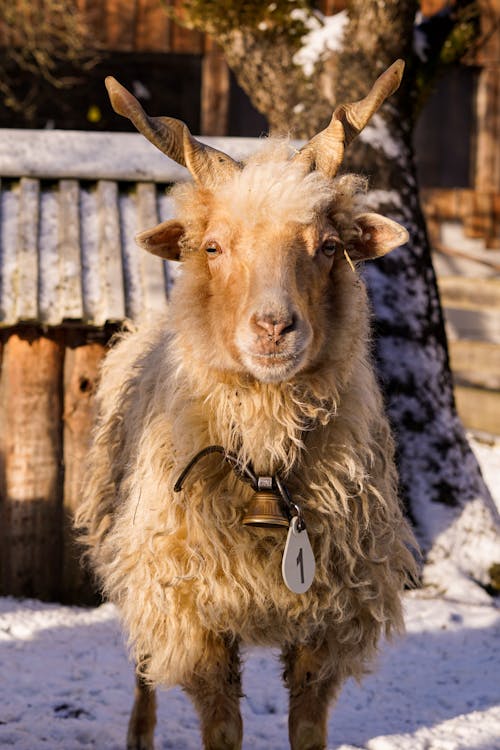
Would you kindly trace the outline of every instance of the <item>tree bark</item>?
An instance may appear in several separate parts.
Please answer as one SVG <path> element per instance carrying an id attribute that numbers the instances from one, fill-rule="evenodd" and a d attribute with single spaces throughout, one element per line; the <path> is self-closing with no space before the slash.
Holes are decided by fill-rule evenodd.
<path id="1" fill-rule="evenodd" d="M 259 35 L 249 29 L 237 29 L 219 39 L 228 63 L 235 74 L 241 87 L 246 91 L 255 107 L 267 117 L 272 135 L 292 134 L 296 138 L 310 138 L 320 129 L 325 126 L 332 113 L 332 102 L 317 79 L 307 78 L 293 60 L 296 51 L 285 33 L 278 32 L 268 36 Z"/>
<path id="2" fill-rule="evenodd" d="M 341 47 L 316 63 L 314 75 L 309 80 L 294 60 L 297 48 L 281 29 L 268 34 L 249 29 L 227 31 L 218 38 L 230 66 L 258 109 L 267 116 L 272 130 L 309 138 L 325 126 L 336 103 L 358 100 L 365 95 L 377 76 L 398 57 L 407 60 L 406 72 L 400 89 L 393 95 L 349 149 L 343 169 L 365 174 L 370 178 L 372 208 L 404 224 L 410 232 L 409 244 L 364 269 L 375 312 L 376 353 L 380 377 L 397 442 L 402 495 L 428 560 L 423 579 L 439 584 L 455 595 L 460 595 L 466 578 L 489 585 L 491 565 L 500 559 L 497 530 L 498 516 L 456 412 L 443 318 L 419 194 L 413 156 L 412 138 L 415 119 L 417 62 L 412 50 L 414 16 L 418 6 L 416 0 L 351 0 Z"/>

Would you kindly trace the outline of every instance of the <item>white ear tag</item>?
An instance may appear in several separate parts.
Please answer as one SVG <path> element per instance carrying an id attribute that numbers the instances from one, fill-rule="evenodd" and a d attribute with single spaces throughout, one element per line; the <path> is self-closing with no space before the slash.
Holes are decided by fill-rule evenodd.
<path id="1" fill-rule="evenodd" d="M 294 516 L 291 521 L 289 528 L 282 560 L 282 576 L 287 587 L 293 592 L 299 594 L 305 593 L 310 587 L 314 578 L 315 570 L 315 561 L 311 545 L 305 527 L 300 531 L 297 530 L 298 522 L 298 517 Z"/>

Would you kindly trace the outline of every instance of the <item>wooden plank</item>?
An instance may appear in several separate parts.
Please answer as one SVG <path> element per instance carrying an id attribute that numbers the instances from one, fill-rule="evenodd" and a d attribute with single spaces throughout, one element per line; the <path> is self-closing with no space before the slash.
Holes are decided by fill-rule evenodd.
<path id="1" fill-rule="evenodd" d="M 18 276 L 17 272 L 18 264 L 18 221 L 20 194 L 19 181 L 13 182 L 10 186 L 6 181 L 2 181 L 0 197 L 0 262 L 1 266 L 0 277 L 0 326 L 17 323 Z"/>
<path id="2" fill-rule="evenodd" d="M 458 211 L 457 216 L 463 223 L 463 229 L 465 237 L 470 237 L 472 238 L 476 236 L 475 223 L 475 191 L 472 190 L 468 191 L 460 191 L 460 196 L 458 202 Z"/>
<path id="3" fill-rule="evenodd" d="M 57 179 L 102 179 L 132 181 L 142 180 L 166 183 L 184 181 L 190 177 L 188 171 L 165 156 L 160 156 L 159 151 L 140 134 L 128 133 L 117 133 L 37 130 L 1 129 L 0 134 L 0 160 L 2 177 L 19 177 L 25 175 L 42 178 Z M 262 143 L 256 138 L 225 138 L 202 136 L 202 141 L 237 158 L 253 153 Z M 303 143 L 293 141 L 299 148 Z"/>
<path id="4" fill-rule="evenodd" d="M 495 249 L 500 249 L 500 191 L 499 193 L 494 194 L 492 199 L 493 207 L 492 234 L 487 239 L 487 247 Z"/>
<path id="5" fill-rule="evenodd" d="M 142 309 L 144 310 L 146 318 L 166 312 L 166 293 L 165 264 L 161 259 L 138 248 L 140 254 L 141 284 L 143 299 Z M 138 225 L 142 228 L 154 227 L 159 221 L 156 200 L 156 187 L 151 183 L 140 183 L 137 188 Z"/>
<path id="6" fill-rule="evenodd" d="M 49 336 L 40 336 L 35 329 L 20 329 L 4 339 L 2 374 L 0 384 L 0 423 L 2 427 L 4 465 L 2 471 L 4 540 L 2 545 L 3 571 L 2 592 L 17 596 L 29 596 L 44 599 L 56 599 L 59 593 L 61 552 L 62 464 L 62 442 L 61 438 L 63 341 L 60 332 Z"/>
<path id="7" fill-rule="evenodd" d="M 203 58 L 202 67 L 201 112 L 201 132 L 206 135 L 217 136 L 223 136 L 227 134 L 229 105 L 229 85 L 230 81 L 229 70 L 222 51 L 218 46 L 210 42 Z"/>
<path id="8" fill-rule="evenodd" d="M 422 188 L 420 192 L 420 196 L 423 210 L 426 216 L 426 220 L 430 217 L 434 218 L 437 217 L 436 203 L 435 194 L 435 190 L 427 188 Z"/>
<path id="9" fill-rule="evenodd" d="M 500 316 L 497 310 L 474 310 L 454 308 L 445 308 L 444 312 L 445 316 L 448 336 L 450 340 L 465 339 L 471 339 L 491 343 L 500 344 Z"/>
<path id="10" fill-rule="evenodd" d="M 465 426 L 469 429 L 500 435 L 500 390 L 491 390 L 457 385 L 455 388 L 455 396 L 458 412 Z"/>
<path id="11" fill-rule="evenodd" d="M 477 190 L 484 192 L 498 192 L 500 187 L 500 65 L 497 57 L 496 63 L 488 65 L 480 72 L 477 90 L 476 151 L 475 186 Z"/>
<path id="12" fill-rule="evenodd" d="M 18 320 L 29 321 L 34 321 L 38 319 L 38 235 L 40 188 L 38 180 L 24 177 L 20 181 L 20 192 L 18 217 L 17 254 L 17 272 L 16 276 L 17 288 L 16 313 Z"/>
<path id="13" fill-rule="evenodd" d="M 58 191 L 51 187 L 45 186 L 40 190 L 40 206 L 38 248 L 38 309 L 37 322 L 49 325 L 57 325 L 60 321 L 61 300 L 60 295 L 61 262 L 58 244 L 58 228 L 59 220 Z"/>
<path id="14" fill-rule="evenodd" d="M 492 234 L 493 216 L 493 203 L 492 198 L 493 196 L 491 192 L 482 192 L 477 189 L 474 193 L 474 203 L 473 212 L 467 223 L 467 236 L 485 239 Z"/>
<path id="15" fill-rule="evenodd" d="M 456 218 L 458 218 L 465 222 L 473 214 L 474 208 L 474 191 L 470 189 L 455 190 L 457 202 L 457 211 Z"/>
<path id="16" fill-rule="evenodd" d="M 114 51 L 125 51 L 129 52 L 134 51 L 135 37 L 136 11 L 136 3 L 129 0 L 106 0 L 106 49 Z"/>
<path id="17" fill-rule="evenodd" d="M 347 0 L 322 0 L 319 3 L 319 8 L 322 13 L 326 15 L 332 15 L 347 8 L 348 3 Z"/>
<path id="18" fill-rule="evenodd" d="M 170 47 L 172 52 L 178 53 L 201 54 L 203 51 L 203 36 L 201 33 L 184 27 L 172 20 L 170 28 Z M 182 17 L 183 13 L 183 6 L 184 0 L 174 0 L 168 4 L 175 8 L 175 12 L 178 17 Z"/>
<path id="19" fill-rule="evenodd" d="M 482 41 L 475 56 L 474 63 L 479 66 L 487 66 L 492 63 L 499 63 L 500 43 L 500 36 L 498 32 L 500 20 L 500 0 L 478 0 L 480 15 L 480 22 Z"/>
<path id="20" fill-rule="evenodd" d="M 160 222 L 166 221 L 170 219 L 175 218 L 176 214 L 175 204 L 171 196 L 169 187 L 157 190 L 157 204 Z M 182 264 L 175 261 L 166 261 L 164 265 L 167 294 L 167 299 L 170 299 L 171 292 L 177 278 L 182 272 L 181 268 Z"/>
<path id="21" fill-rule="evenodd" d="M 474 340 L 461 339 L 449 342 L 450 364 L 455 377 L 462 381 L 467 381 L 471 384 L 489 388 L 500 388 L 500 345 Z"/>
<path id="22" fill-rule="evenodd" d="M 456 214 L 456 199 L 455 190 L 441 189 L 428 190 L 431 199 L 427 202 L 431 204 L 433 214 L 439 217 L 440 219 L 455 218 Z"/>
<path id="23" fill-rule="evenodd" d="M 500 278 L 486 278 L 480 279 L 458 276 L 439 276 L 438 282 L 442 305 L 446 307 L 468 310 L 480 310 L 484 311 L 497 310 L 500 314 Z"/>
<path id="24" fill-rule="evenodd" d="M 459 220 L 463 221 L 469 218 L 474 212 L 474 201 L 475 191 L 470 189 L 442 188 L 424 188 L 421 192 L 423 205 L 426 216 L 440 220 L 438 221 L 453 220 Z"/>
<path id="25" fill-rule="evenodd" d="M 120 225 L 118 209 L 118 185 L 114 182 L 101 180 L 97 186 L 98 226 L 98 251 L 100 266 L 95 272 L 101 274 L 101 297 L 103 301 L 101 310 L 98 314 L 101 323 L 108 321 L 122 321 L 125 316 L 125 304 L 123 282 L 124 278 L 121 251 L 121 244 Z"/>
<path id="26" fill-rule="evenodd" d="M 138 0 L 136 21 L 134 46 L 136 50 L 141 52 L 145 51 L 170 52 L 170 21 L 162 5 L 156 0 Z"/>
<path id="27" fill-rule="evenodd" d="M 429 17 L 441 11 L 448 2 L 447 0 L 421 0 L 420 5 L 423 16 Z"/>
<path id="28" fill-rule="evenodd" d="M 96 42 L 106 48 L 107 40 L 107 31 L 106 14 L 107 10 L 106 3 L 101 0 L 76 0 L 76 7 L 81 13 Z"/>
<path id="29" fill-rule="evenodd" d="M 64 363 L 64 425 L 63 429 L 64 463 L 65 470 L 64 477 L 63 526 L 63 555 L 61 596 L 63 601 L 81 604 L 89 604 L 95 602 L 96 596 L 90 577 L 80 564 L 82 549 L 77 543 L 73 529 L 73 518 L 81 499 L 81 488 L 86 476 L 85 463 L 94 417 L 94 399 L 99 373 L 99 368 L 106 351 L 104 344 L 99 342 L 89 343 L 82 332 L 73 332 L 67 336 Z"/>
<path id="30" fill-rule="evenodd" d="M 59 184 L 58 207 L 59 214 L 58 221 L 58 249 L 60 268 L 59 297 L 62 302 L 59 313 L 60 320 L 80 319 L 84 318 L 80 238 L 79 187 L 77 180 L 61 180 Z"/>

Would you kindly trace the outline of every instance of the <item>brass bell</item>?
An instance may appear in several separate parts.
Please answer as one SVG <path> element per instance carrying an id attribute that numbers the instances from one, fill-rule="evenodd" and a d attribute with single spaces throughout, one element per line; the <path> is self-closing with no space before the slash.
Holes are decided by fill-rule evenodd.
<path id="1" fill-rule="evenodd" d="M 283 510 L 279 496 L 271 490 L 267 489 L 263 490 L 257 490 L 252 497 L 246 511 L 243 521 L 244 525 L 258 526 L 271 528 L 274 527 L 289 527 L 289 521 Z"/>

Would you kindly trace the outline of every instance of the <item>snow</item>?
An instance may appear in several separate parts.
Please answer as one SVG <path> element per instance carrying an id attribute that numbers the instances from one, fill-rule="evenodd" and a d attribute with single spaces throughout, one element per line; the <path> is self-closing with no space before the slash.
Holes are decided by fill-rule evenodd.
<path id="1" fill-rule="evenodd" d="M 401 196 L 398 190 L 391 190 L 375 189 L 368 192 L 366 198 L 367 208 L 373 211 L 382 211 L 382 207 L 387 205 L 392 207 L 393 210 L 402 210 L 403 206 Z"/>
<path id="2" fill-rule="evenodd" d="M 467 599 L 468 590 L 462 590 L 457 580 L 458 601 L 425 588 L 405 594 L 407 636 L 391 644 L 383 643 L 377 668 L 360 686 L 350 680 L 345 686 L 329 721 L 329 750 L 497 750 L 500 746 L 500 686 L 498 678 L 500 666 L 500 617 L 494 600 L 488 598 L 479 603 Z M 127 659 L 116 611 L 109 603 L 91 610 L 10 598 L 0 598 L 0 642 L 4 680 L 0 685 L 0 747 L 28 750 L 83 750 L 87 748 L 122 750 L 133 692 L 132 668 Z M 277 653 L 259 649 L 249 652 L 245 659 L 242 708 L 245 730 L 243 750 L 285 750 L 287 746 L 287 696 L 281 680 Z M 159 694 L 159 721 L 156 733 L 156 750 L 195 750 L 201 746 L 196 715 L 188 699 L 179 689 Z M 500 507 L 500 438 L 472 443 L 485 476 Z"/>
<path id="3" fill-rule="evenodd" d="M 52 323 L 52 316 L 56 317 L 56 325 L 60 312 L 59 298 L 61 271 L 57 232 L 58 232 L 58 193 L 54 190 L 45 190 L 41 192 L 40 202 L 39 236 L 37 241 L 39 254 L 44 256 L 38 258 L 38 309 L 42 320 Z M 74 268 L 74 272 L 78 274 L 78 269 Z"/>
<path id="4" fill-rule="evenodd" d="M 407 636 L 395 644 L 383 646 L 378 668 L 361 686 L 348 681 L 329 722 L 330 750 L 407 750 L 494 750 L 500 736 L 500 718 L 498 676 L 500 649 L 498 610 L 491 604 L 486 606 L 458 603 L 442 598 L 426 598 L 424 590 L 406 594 Z M 0 689 L 0 746 L 28 750 L 46 747 L 52 750 L 74 750 L 88 748 L 122 749 L 133 690 L 132 668 L 126 657 L 115 609 L 109 604 L 89 610 L 5 598 L 0 601 L 0 642 L 3 654 L 3 674 L 9 676 Z M 281 681 L 277 654 L 259 649 L 248 654 L 244 669 L 244 697 L 242 704 L 245 732 L 244 749 L 279 750 L 287 748 L 287 696 Z M 179 689 L 159 694 L 159 722 L 156 734 L 157 749 L 194 750 L 200 747 L 197 719 L 188 699 Z"/>
<path id="5" fill-rule="evenodd" d="M 398 160 L 401 154 L 400 146 L 397 140 L 392 137 L 388 126 L 380 114 L 376 113 L 371 119 L 370 122 L 360 133 L 358 137 L 363 142 L 368 144 L 375 149 L 383 152 L 388 159 L 394 159 Z"/>
<path id="6" fill-rule="evenodd" d="M 425 28 L 426 18 L 419 9 L 416 14 L 415 19 L 413 33 L 413 49 L 417 57 L 424 63 L 428 61 L 428 54 L 429 40 Z"/>
<path id="7" fill-rule="evenodd" d="M 85 308 L 84 312 L 89 318 L 94 319 L 102 318 L 102 314 L 99 309 L 102 297 L 101 288 L 101 275 L 96 273 L 96 269 L 101 268 L 98 245 L 98 225 L 96 219 L 98 214 L 97 207 L 97 198 L 95 188 L 90 188 L 80 190 L 80 200 L 81 212 L 80 217 L 81 225 L 80 236 L 81 246 L 82 280 L 83 296 Z"/>
<path id="8" fill-rule="evenodd" d="M 303 22 L 309 32 L 302 37 L 302 45 L 293 58 L 294 65 L 301 66 L 306 77 L 311 77 L 315 70 L 316 63 L 325 56 L 332 52 L 339 50 L 342 44 L 344 30 L 348 22 L 348 15 L 346 9 L 331 16 L 325 16 L 318 12 L 310 14 L 300 9 L 294 9 L 291 13 L 292 18 Z"/>
<path id="9" fill-rule="evenodd" d="M 13 190 L 2 189 L 0 196 L 0 270 L 0 299 L 3 303 L 0 315 L 6 318 L 15 315 L 15 311 L 18 288 L 17 254 L 18 232 L 19 189 Z M 9 283 L 10 279 L 14 282 Z"/>

